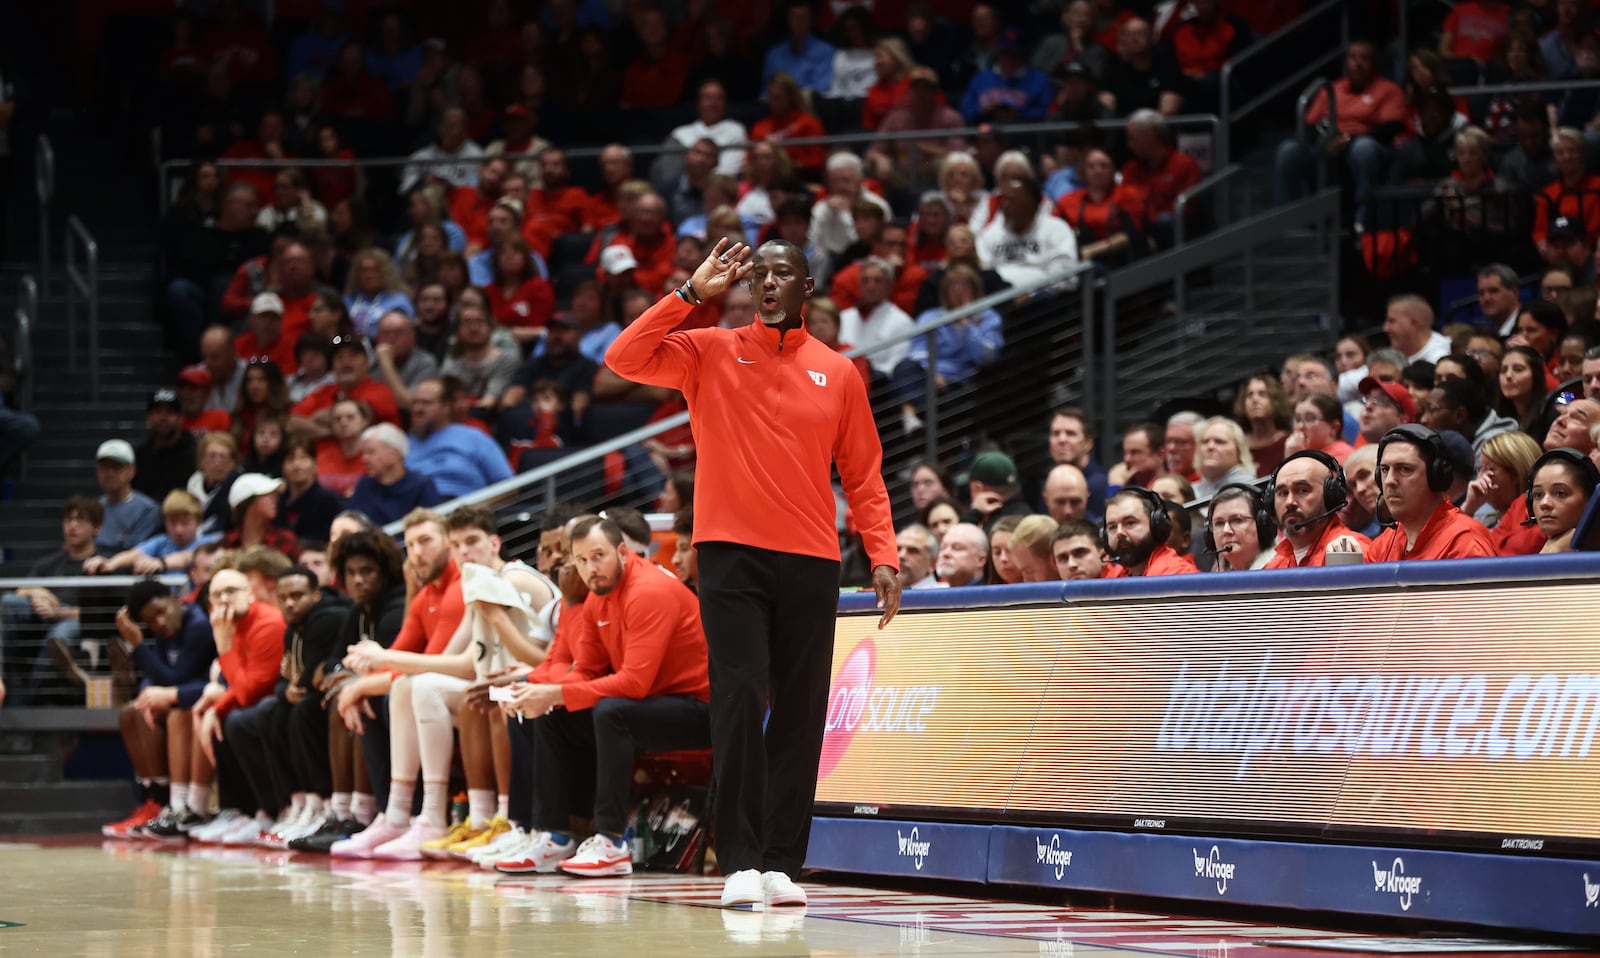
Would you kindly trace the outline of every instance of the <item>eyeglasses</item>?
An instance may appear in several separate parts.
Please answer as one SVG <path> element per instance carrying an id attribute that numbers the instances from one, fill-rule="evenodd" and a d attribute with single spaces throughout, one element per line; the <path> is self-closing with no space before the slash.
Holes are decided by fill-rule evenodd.
<path id="1" fill-rule="evenodd" d="M 1236 516 L 1225 518 L 1212 518 L 1210 527 L 1214 530 L 1228 529 L 1238 532 L 1254 525 L 1254 519 L 1249 516 Z"/>
<path id="2" fill-rule="evenodd" d="M 1499 354 L 1492 350 L 1484 349 L 1478 349 L 1476 350 L 1468 350 L 1466 355 L 1480 362 L 1489 358 L 1499 358 Z"/>
<path id="3" fill-rule="evenodd" d="M 1398 403 L 1386 396 L 1369 396 L 1361 398 L 1361 404 L 1365 406 L 1373 404 L 1386 405 L 1393 409 L 1400 410 Z"/>
<path id="4" fill-rule="evenodd" d="M 248 587 L 240 586 L 234 586 L 211 591 L 212 597 L 225 599 L 238 594 L 249 592 Z"/>

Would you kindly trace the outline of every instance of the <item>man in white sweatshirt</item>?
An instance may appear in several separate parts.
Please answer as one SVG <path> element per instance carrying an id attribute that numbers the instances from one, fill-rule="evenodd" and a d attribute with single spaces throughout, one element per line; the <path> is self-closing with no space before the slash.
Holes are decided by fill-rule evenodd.
<path id="1" fill-rule="evenodd" d="M 1068 269 L 1078 261 L 1076 237 L 1071 227 L 1060 218 L 1040 214 L 1042 190 L 1038 180 L 1014 176 L 1001 185 L 1001 214 L 987 225 L 977 238 L 977 253 L 984 268 L 994 270 L 1011 285 L 1022 285 Z"/>

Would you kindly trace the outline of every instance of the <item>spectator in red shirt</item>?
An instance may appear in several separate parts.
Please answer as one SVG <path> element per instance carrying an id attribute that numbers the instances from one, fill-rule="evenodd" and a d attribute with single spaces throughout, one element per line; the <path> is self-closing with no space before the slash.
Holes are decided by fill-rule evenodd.
<path id="1" fill-rule="evenodd" d="M 905 262 L 907 235 L 906 227 L 898 223 L 884 223 L 878 230 L 877 236 L 873 238 L 867 256 L 884 260 L 895 267 L 894 285 L 889 298 L 893 304 L 908 315 L 916 312 L 917 298 L 924 283 L 928 278 L 928 272 L 918 264 Z M 865 258 L 856 260 L 838 271 L 831 280 L 830 295 L 837 306 L 842 310 L 856 307 L 860 300 L 860 272 Z"/>
<path id="2" fill-rule="evenodd" d="M 891 37 L 877 41 L 873 53 L 873 62 L 876 78 L 867 91 L 862 109 L 861 128 L 876 131 L 890 112 L 904 104 L 909 98 L 911 82 L 910 75 L 915 65 L 903 40 Z"/>
<path id="3" fill-rule="evenodd" d="M 686 57 L 668 43 L 669 35 L 664 15 L 657 9 L 644 9 L 635 16 L 633 23 L 642 54 L 624 69 L 619 107 L 623 109 L 664 109 L 680 103 L 690 65 Z"/>
<path id="4" fill-rule="evenodd" d="M 590 197 L 589 204 L 584 220 L 584 231 L 593 232 L 620 222 L 623 217 L 621 190 L 623 185 L 634 178 L 634 161 L 631 151 L 623 145 L 614 143 L 603 148 L 599 161 L 602 183 L 602 189 Z"/>
<path id="5" fill-rule="evenodd" d="M 320 438 L 330 434 L 330 413 L 335 403 L 343 399 L 358 399 L 366 402 L 372 410 L 377 421 L 398 424 L 399 420 L 398 410 L 392 394 L 387 385 L 371 379 L 370 372 L 375 357 L 367 340 L 359 335 L 343 335 L 333 339 L 333 369 L 335 381 L 312 393 L 292 408 L 291 413 L 299 421 L 294 424 Z"/>
<path id="6" fill-rule="evenodd" d="M 365 462 L 361 452 L 361 435 L 375 421 L 368 405 L 360 400 L 343 400 L 334 404 L 329 414 L 330 434 L 317 443 L 317 483 L 344 498 L 348 497 L 365 472 Z"/>
<path id="7" fill-rule="evenodd" d="M 274 108 L 264 111 L 259 119 L 255 139 L 235 142 L 220 156 L 224 160 L 285 160 L 291 157 L 284 144 L 285 125 L 282 113 Z M 245 182 L 255 187 L 261 205 L 270 206 L 275 200 L 277 167 L 268 166 L 251 166 L 229 169 L 229 178 L 236 182 Z"/>
<path id="8" fill-rule="evenodd" d="M 1314 99 L 1304 118 L 1318 130 L 1320 145 L 1309 144 L 1292 137 L 1279 145 L 1275 166 L 1278 199 L 1284 203 L 1310 194 L 1316 186 L 1316 165 L 1324 155 L 1344 164 L 1352 181 L 1356 202 L 1363 202 L 1372 189 L 1383 183 L 1393 155 L 1392 142 L 1404 129 L 1408 113 L 1404 92 L 1398 85 L 1378 73 L 1376 48 L 1367 41 L 1356 41 L 1347 48 L 1344 77 L 1331 83 L 1336 129 L 1325 129 L 1330 110 L 1326 92 Z"/>
<path id="9" fill-rule="evenodd" d="M 254 298 L 249 314 L 247 331 L 235 339 L 235 352 L 238 357 L 247 361 L 262 357 L 273 362 L 280 371 L 284 369 L 295 370 L 299 367 L 295 356 L 294 341 L 284 335 L 283 321 L 284 303 L 276 293 L 264 292 Z"/>
<path id="10" fill-rule="evenodd" d="M 364 177 L 359 168 L 352 164 L 348 166 L 315 167 L 308 171 L 314 195 L 323 206 L 330 209 L 364 189 Z M 345 146 L 335 125 L 323 122 L 317 129 L 316 136 L 318 158 L 328 160 L 355 160 L 355 152 Z"/>
<path id="11" fill-rule="evenodd" d="M 1439 53 L 1445 57 L 1470 58 L 1482 64 L 1497 60 L 1503 51 L 1510 31 L 1510 10 L 1508 4 L 1499 0 L 1464 0 L 1457 3 L 1445 19 L 1439 42 Z"/>
<path id="12" fill-rule="evenodd" d="M 358 41 L 350 40 L 340 51 L 336 66 L 323 85 L 321 100 L 323 115 L 332 120 L 371 119 L 387 119 L 395 116 L 395 103 L 384 83 L 366 71 L 362 47 Z"/>
<path id="13" fill-rule="evenodd" d="M 753 125 L 750 136 L 752 142 L 768 140 L 781 144 L 790 139 L 821 137 L 826 133 L 819 120 L 810 113 L 800 85 L 788 73 L 777 73 L 770 81 L 768 87 L 769 115 Z M 823 145 L 803 145 L 784 148 L 797 173 L 814 177 L 821 172 L 828 153 Z"/>
<path id="14" fill-rule="evenodd" d="M 1191 157 L 1176 150 L 1174 135 L 1163 117 L 1153 110 L 1139 110 L 1129 117 L 1127 132 L 1127 147 L 1132 156 L 1122 169 L 1122 186 L 1144 195 L 1144 219 L 1152 239 L 1159 248 L 1171 247 L 1173 238 L 1172 222 L 1178 196 L 1199 182 L 1202 176 L 1198 163 Z"/>
<path id="15" fill-rule="evenodd" d="M 1382 488 L 1382 501 L 1397 524 L 1379 535 L 1364 551 L 1364 561 L 1371 563 L 1403 560 L 1487 557 L 1497 554 L 1488 530 L 1461 512 L 1447 497 L 1455 476 L 1440 438 L 1434 431 L 1414 423 L 1392 429 L 1378 444 L 1378 473 Z M 1362 548 L 1351 540 L 1330 544 L 1330 551 L 1363 552 Z"/>
<path id="16" fill-rule="evenodd" d="M 1083 162 L 1085 186 L 1062 196 L 1056 204 L 1056 213 L 1077 231 L 1080 257 L 1110 267 L 1125 263 L 1135 255 L 1142 237 L 1141 231 L 1145 200 L 1134 187 L 1117 182 L 1114 161 L 1104 149 L 1092 148 L 1085 153 Z"/>
<path id="17" fill-rule="evenodd" d="M 676 246 L 673 230 L 667 222 L 666 201 L 652 191 L 634 201 L 624 223 L 624 228 L 608 239 L 597 235 L 585 262 L 599 264 L 602 248 L 625 247 L 631 251 L 636 262 L 635 285 L 653 292 L 661 289 L 667 277 L 673 270 Z M 597 279 L 604 282 L 605 270 L 597 266 Z"/>
<path id="18" fill-rule="evenodd" d="M 1193 573 L 1198 571 L 1191 557 L 1177 554 L 1168 543 L 1173 530 L 1171 518 L 1161 497 L 1146 489 L 1131 486 L 1118 491 L 1107 500 L 1106 513 L 1102 528 L 1102 542 L 1106 544 L 1108 553 L 1124 571 L 1123 575 L 1134 577 Z"/>
<path id="19" fill-rule="evenodd" d="M 248 578 L 236 569 L 220 569 L 213 574 L 209 587 L 212 630 L 218 653 L 217 661 L 226 684 L 209 683 L 194 708 L 198 754 L 194 758 L 194 771 L 213 769 L 219 757 L 214 745 L 225 736 L 224 720 L 234 711 L 255 704 L 274 690 L 283 653 L 284 617 L 275 605 L 255 599 Z M 190 807 L 198 807 L 191 784 Z M 192 782 L 202 777 L 195 773 Z"/>
<path id="20" fill-rule="evenodd" d="M 449 217 L 461 228 L 467 239 L 466 254 L 472 256 L 487 246 L 488 213 L 503 194 L 503 185 L 509 170 L 509 162 L 502 156 L 491 156 L 481 163 L 477 186 L 459 186 L 452 189 L 449 198 Z"/>
<path id="21" fill-rule="evenodd" d="M 486 289 L 490 310 L 496 322 L 508 329 L 524 350 L 543 336 L 544 328 L 555 308 L 554 290 L 550 283 L 539 276 L 528 244 L 520 237 L 512 237 L 501 241 L 494 251 L 493 272 L 495 282 Z"/>
<path id="22" fill-rule="evenodd" d="M 1170 43 L 1179 68 L 1187 81 L 1186 106 L 1191 112 L 1207 112 L 1216 108 L 1218 102 L 1219 76 L 1224 63 L 1247 48 L 1254 41 L 1249 27 L 1241 17 L 1221 12 L 1219 0 L 1191 0 L 1192 15 L 1180 22 L 1173 32 Z"/>
<path id="23" fill-rule="evenodd" d="M 1533 238 L 1545 262 L 1559 262 L 1563 251 L 1552 242 L 1552 221 L 1566 217 L 1574 231 L 1581 230 L 1581 243 L 1588 249 L 1593 249 L 1600 238 L 1600 176 L 1589 175 L 1585 167 L 1585 143 L 1583 131 L 1569 127 L 1560 127 L 1555 132 L 1552 146 L 1558 178 L 1544 187 L 1536 200 Z"/>
<path id="24" fill-rule="evenodd" d="M 885 114 L 875 128 L 884 134 L 914 131 L 958 130 L 966 124 L 960 113 L 946 103 L 940 89 L 938 75 L 929 67 L 917 66 L 910 69 L 905 80 L 906 92 Z M 882 140 L 873 144 L 866 155 L 869 171 L 875 178 L 886 179 L 895 176 L 927 181 L 936 179 L 939 166 L 951 152 L 965 149 L 965 141 L 961 137 L 936 135 L 916 140 Z"/>
<path id="25" fill-rule="evenodd" d="M 532 247 L 546 253 L 556 236 L 583 231 L 590 201 L 582 189 L 571 184 L 571 174 L 564 151 L 558 148 L 544 150 L 539 159 L 539 187 L 528 190 L 524 234 Z"/>

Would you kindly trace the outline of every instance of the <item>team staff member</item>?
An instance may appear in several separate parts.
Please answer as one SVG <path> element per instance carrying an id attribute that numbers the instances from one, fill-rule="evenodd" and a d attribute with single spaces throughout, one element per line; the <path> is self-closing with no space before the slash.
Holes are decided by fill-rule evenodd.
<path id="1" fill-rule="evenodd" d="M 883 628 L 900 608 L 897 553 L 889 501 L 881 474 L 882 452 L 864 384 L 850 361 L 809 336 L 801 314 L 814 286 L 803 250 L 778 239 L 755 250 L 722 239 L 686 283 L 631 323 L 606 351 L 606 366 L 626 379 L 682 391 L 688 401 L 698 458 L 693 545 L 698 549 L 700 607 L 709 649 L 719 863 L 727 875 L 721 904 L 803 905 L 806 894 L 793 882 L 806 857 L 829 686 L 840 560 L 829 465 L 836 464 L 871 562 Z M 672 332 L 700 304 L 749 278 L 759 321 L 736 329 L 712 328 Z M 770 716 L 763 739 L 762 720 L 770 700 Z"/>
<path id="2" fill-rule="evenodd" d="M 583 630 L 574 645 L 575 664 L 559 683 L 524 685 L 505 711 L 535 717 L 535 793 L 533 824 L 546 838 L 529 852 L 533 871 L 561 871 L 587 877 L 630 874 L 633 859 L 624 839 L 634 763 L 639 752 L 703 748 L 710 744 L 706 646 L 696 596 L 672 573 L 630 553 L 614 520 L 595 518 L 581 520 L 572 533 L 572 559 L 590 592 L 581 621 Z M 578 847 L 566 832 L 570 814 L 587 817 L 592 809 L 580 807 L 578 797 L 592 793 L 595 834 Z M 595 778 L 592 783 L 581 780 L 592 762 Z"/>
<path id="3" fill-rule="evenodd" d="M 1106 567 L 1102 578 L 1153 576 L 1194 573 L 1198 570 L 1192 558 L 1178 553 L 1168 543 L 1173 530 L 1172 520 L 1166 509 L 1166 502 L 1155 493 L 1142 487 L 1128 486 L 1108 498 L 1102 533 L 1102 541 L 1111 557 L 1119 565 Z"/>
<path id="4" fill-rule="evenodd" d="M 1322 451 L 1302 450 L 1286 458 L 1275 471 L 1266 491 L 1266 500 L 1286 538 L 1276 545 L 1276 554 L 1264 568 L 1271 569 L 1324 566 L 1328 549 L 1332 543 L 1342 538 L 1352 539 L 1364 549 L 1371 543 L 1368 538 L 1345 527 L 1339 518 L 1339 512 L 1348 504 L 1349 494 L 1343 469 L 1333 457 Z"/>
<path id="5" fill-rule="evenodd" d="M 1437 432 L 1414 423 L 1393 428 L 1380 440 L 1378 452 L 1378 474 L 1382 489 L 1382 501 L 1398 525 L 1381 533 L 1364 551 L 1364 562 L 1490 557 L 1497 554 L 1488 530 L 1454 506 L 1447 493 L 1455 477 Z M 1343 540 L 1329 547 L 1338 551 L 1362 551 L 1350 540 Z"/>

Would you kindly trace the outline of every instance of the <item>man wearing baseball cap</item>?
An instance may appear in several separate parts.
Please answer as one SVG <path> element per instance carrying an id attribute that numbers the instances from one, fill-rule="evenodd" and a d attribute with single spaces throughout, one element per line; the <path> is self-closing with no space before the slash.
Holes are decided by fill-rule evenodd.
<path id="1" fill-rule="evenodd" d="M 995 61 L 992 68 L 978 73 L 973 79 L 962 100 L 961 112 L 970 123 L 1027 120 L 1043 120 L 1051 101 L 1053 91 L 1050 81 L 1044 74 L 1027 63 L 1024 38 L 1021 30 L 1015 27 L 1007 27 L 1000 32 L 995 42 Z"/>
<path id="2" fill-rule="evenodd" d="M 984 528 L 986 535 L 992 534 L 994 525 L 1007 515 L 1026 516 L 1034 512 L 1021 495 L 1021 487 L 1017 468 L 1011 457 L 997 450 L 978 454 L 963 481 L 968 486 L 970 507 L 961 520 Z"/>
<path id="3" fill-rule="evenodd" d="M 285 306 L 281 297 L 276 292 L 264 292 L 255 296 L 252 302 L 248 322 L 248 331 L 235 339 L 236 356 L 246 360 L 262 356 L 270 358 L 286 378 L 298 370 L 294 341 L 283 335 Z"/>
<path id="4" fill-rule="evenodd" d="M 1377 442 L 1392 429 L 1400 425 L 1417 422 L 1417 412 L 1414 398 L 1406 387 L 1399 383 L 1384 381 L 1368 376 L 1359 383 L 1358 389 L 1362 397 L 1362 409 L 1360 417 L 1360 434 L 1363 441 L 1370 443 Z"/>
<path id="5" fill-rule="evenodd" d="M 95 540 L 96 544 L 114 552 L 120 552 L 162 531 L 161 508 L 151 497 L 133 489 L 136 457 L 133 447 L 126 440 L 114 439 L 103 442 L 97 450 L 96 461 L 97 479 L 102 491 L 99 501 L 104 510 L 104 520 Z"/>
<path id="6" fill-rule="evenodd" d="M 318 438 L 329 436 L 331 410 L 336 403 L 345 399 L 363 400 L 371 407 L 378 421 L 399 424 L 399 413 L 394 395 L 388 386 L 369 377 L 375 354 L 366 338 L 358 334 L 336 336 L 332 341 L 334 381 L 309 394 L 290 410 L 295 422 Z"/>
<path id="7" fill-rule="evenodd" d="M 145 441 L 135 449 L 136 469 L 133 485 L 136 490 L 159 502 L 173 489 L 183 489 L 195 468 L 197 451 L 195 437 L 184 428 L 182 412 L 177 392 L 169 387 L 153 391 L 147 403 L 146 425 L 148 432 Z"/>
<path id="8" fill-rule="evenodd" d="M 219 408 L 208 408 L 208 401 L 212 391 L 213 383 L 212 375 L 204 364 L 197 363 L 182 368 L 177 375 L 176 388 L 182 427 L 197 439 L 209 432 L 227 432 L 231 427 L 231 416 L 226 410 Z"/>

